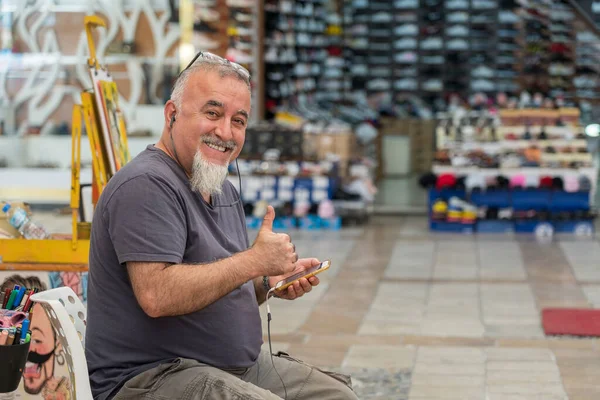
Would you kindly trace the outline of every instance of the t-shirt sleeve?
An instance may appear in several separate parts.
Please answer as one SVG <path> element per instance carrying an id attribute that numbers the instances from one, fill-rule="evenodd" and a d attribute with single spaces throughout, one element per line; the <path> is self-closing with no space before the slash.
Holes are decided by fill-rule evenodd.
<path id="1" fill-rule="evenodd" d="M 187 237 L 186 219 L 183 207 L 176 193 L 167 183 L 156 177 L 145 174 L 131 179 L 120 186 L 109 200 L 103 215 L 108 227 L 108 232 L 113 243 L 119 262 L 123 264 L 130 261 L 151 262 L 180 263 L 183 259 Z"/>

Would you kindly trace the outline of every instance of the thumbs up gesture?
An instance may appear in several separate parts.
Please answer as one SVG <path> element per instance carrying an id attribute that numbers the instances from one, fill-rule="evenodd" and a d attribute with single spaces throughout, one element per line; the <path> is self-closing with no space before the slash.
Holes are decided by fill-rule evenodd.
<path id="1" fill-rule="evenodd" d="M 277 233 L 273 232 L 273 222 L 275 217 L 275 213 L 272 206 L 268 206 L 267 211 L 262 224 L 252 248 L 253 251 L 257 257 L 257 262 L 261 264 L 263 271 L 261 275 L 272 276 L 287 274 L 294 271 L 296 262 L 298 257 L 295 251 L 295 247 L 291 242 L 290 235 Z"/>

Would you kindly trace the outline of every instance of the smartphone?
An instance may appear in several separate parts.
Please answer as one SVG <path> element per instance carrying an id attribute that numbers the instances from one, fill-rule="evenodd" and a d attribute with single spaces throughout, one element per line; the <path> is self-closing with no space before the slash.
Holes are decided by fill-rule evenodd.
<path id="1" fill-rule="evenodd" d="M 296 281 L 302 278 L 309 278 L 318 274 L 328 269 L 332 263 L 328 260 L 323 262 L 318 265 L 297 273 L 278 282 L 274 288 L 278 291 L 284 290 Z"/>

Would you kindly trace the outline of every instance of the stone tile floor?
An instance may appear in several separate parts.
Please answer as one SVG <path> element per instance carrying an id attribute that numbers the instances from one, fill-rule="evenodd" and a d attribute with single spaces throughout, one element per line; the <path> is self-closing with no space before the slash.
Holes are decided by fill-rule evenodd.
<path id="1" fill-rule="evenodd" d="M 576 241 L 571 238 L 541 244 L 526 236 L 485 236 L 437 235 L 428 233 L 426 219 L 418 217 L 374 217 L 366 227 L 344 229 L 337 232 L 289 232 L 300 256 L 332 260 L 332 269 L 320 275 L 321 285 L 308 295 L 294 302 L 275 299 L 270 302 L 273 316 L 271 328 L 273 351 L 281 350 L 318 366 L 352 374 L 355 388 L 361 399 L 424 400 L 429 399 L 518 400 L 600 400 L 600 340 L 592 338 L 566 338 L 546 337 L 541 326 L 541 310 L 546 307 L 573 307 L 600 308 L 600 245 L 597 240 Z M 46 225 L 63 232 L 69 229 L 68 217 L 41 216 Z M 266 347 L 266 310 L 262 307 Z M 257 232 L 250 232 L 251 240 Z"/>

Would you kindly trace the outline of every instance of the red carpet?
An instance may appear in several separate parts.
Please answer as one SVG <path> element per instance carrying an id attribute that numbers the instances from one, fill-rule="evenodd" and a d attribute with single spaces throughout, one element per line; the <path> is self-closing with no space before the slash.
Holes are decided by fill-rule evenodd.
<path id="1" fill-rule="evenodd" d="M 544 309 L 542 312 L 542 324 L 546 335 L 563 335 L 586 336 L 600 336 L 600 309 Z"/>

